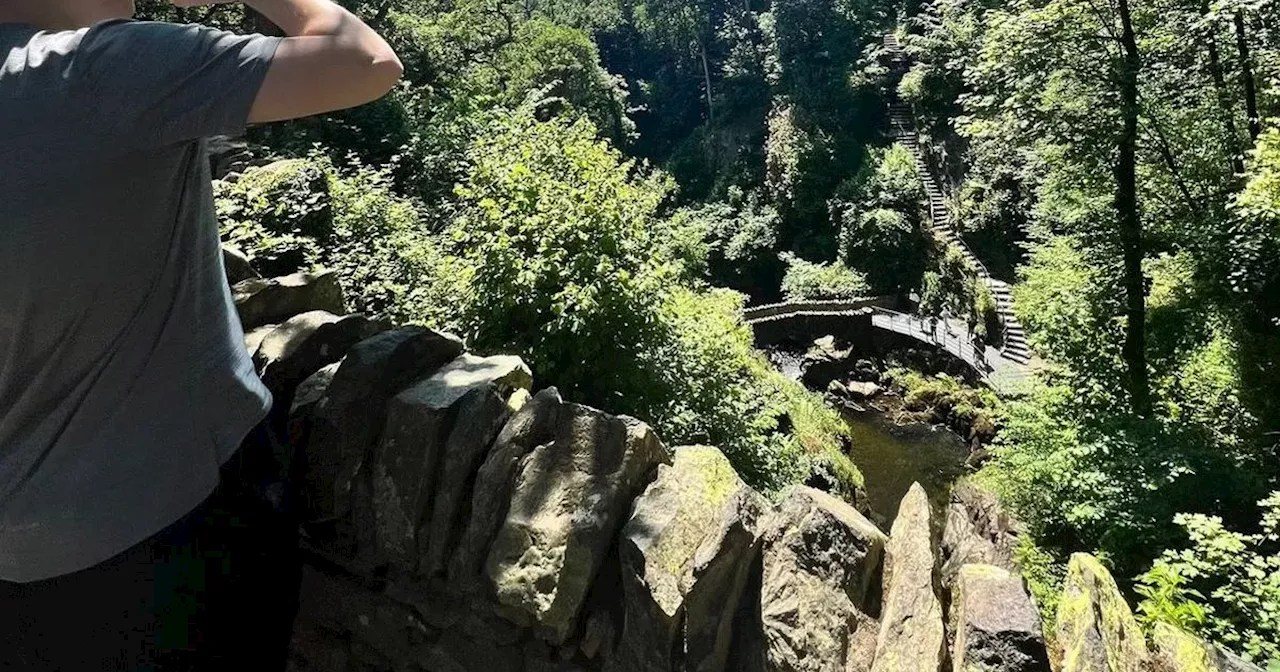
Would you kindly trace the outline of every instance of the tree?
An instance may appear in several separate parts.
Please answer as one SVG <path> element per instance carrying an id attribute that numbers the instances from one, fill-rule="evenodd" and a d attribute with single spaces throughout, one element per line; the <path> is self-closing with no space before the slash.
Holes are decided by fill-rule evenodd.
<path id="1" fill-rule="evenodd" d="M 1121 27 L 1120 43 L 1122 51 L 1118 68 L 1117 84 L 1119 89 L 1122 129 L 1118 142 L 1118 158 L 1115 171 L 1116 179 L 1115 206 L 1117 210 L 1124 271 L 1123 284 L 1126 296 L 1126 337 L 1123 351 L 1128 368 L 1130 398 L 1134 413 L 1146 417 L 1151 411 L 1149 374 L 1147 368 L 1145 327 L 1146 319 L 1146 283 L 1142 269 L 1144 255 L 1143 232 L 1138 208 L 1137 195 L 1138 84 L 1140 58 L 1128 0 L 1118 0 L 1118 10 Z"/>

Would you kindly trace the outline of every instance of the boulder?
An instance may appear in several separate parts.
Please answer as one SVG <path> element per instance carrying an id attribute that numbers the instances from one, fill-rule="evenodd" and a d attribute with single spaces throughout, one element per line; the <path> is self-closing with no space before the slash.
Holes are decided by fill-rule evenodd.
<path id="1" fill-rule="evenodd" d="M 288 427 L 289 446 L 305 446 L 308 442 L 315 409 L 323 398 L 341 362 L 339 361 L 325 366 L 302 382 L 295 390 L 289 412 Z"/>
<path id="2" fill-rule="evenodd" d="M 531 386 L 532 376 L 527 366 L 516 356 L 485 357 L 463 354 L 431 375 L 395 396 L 387 406 L 387 417 L 373 465 L 373 489 L 379 551 L 405 571 L 416 572 L 426 552 L 437 490 L 447 494 L 450 522 L 457 511 L 462 488 L 470 481 L 482 458 L 510 413 L 504 400 L 515 389 Z M 441 520 L 442 535 L 449 536 L 450 525 Z"/>
<path id="3" fill-rule="evenodd" d="M 951 600 L 951 630 L 954 636 L 952 652 L 952 669 L 956 672 L 979 670 L 986 672 L 1049 672 L 1050 667 L 1039 615 L 1020 578 L 1005 569 L 990 565 L 970 564 L 962 567 L 957 574 Z"/>
<path id="4" fill-rule="evenodd" d="M 253 278 L 237 283 L 233 288 L 234 301 L 243 327 L 248 330 L 270 323 L 278 323 L 300 314 L 314 310 L 322 310 L 337 314 L 345 313 L 343 297 L 336 275 L 329 270 L 317 273 L 301 272 L 286 276 L 268 279 Z"/>
<path id="5" fill-rule="evenodd" d="M 964 479 L 954 485 L 946 513 L 941 548 L 943 562 L 940 574 L 943 586 L 950 587 L 960 568 L 966 564 L 982 564 L 993 565 L 1013 572 L 1017 571 L 1012 554 L 1021 527 L 1003 509 L 993 494 L 978 488 Z"/>
<path id="6" fill-rule="evenodd" d="M 224 269 L 228 284 L 233 285 L 245 280 L 261 278 L 252 266 L 247 256 L 234 247 L 222 243 L 221 248 Z"/>
<path id="7" fill-rule="evenodd" d="M 1071 555 L 1063 590 L 1057 611 L 1055 633 L 1063 656 L 1058 672 L 1141 672 L 1146 664 L 1147 654 L 1143 633 L 1109 571 L 1093 556 L 1081 553 Z"/>
<path id="8" fill-rule="evenodd" d="M 855 363 L 852 358 L 852 349 L 839 347 L 834 336 L 829 335 L 816 339 L 802 360 L 802 382 L 812 389 L 824 389 L 830 381 L 844 377 L 852 370 Z"/>
<path id="9" fill-rule="evenodd" d="M 868 400 L 880 394 L 882 389 L 879 385 L 873 382 L 849 382 L 845 387 L 849 398 L 855 401 L 863 401 Z"/>
<path id="10" fill-rule="evenodd" d="M 867 671 L 875 649 L 877 623 L 868 613 L 874 610 L 874 582 L 879 575 L 886 541 L 885 535 L 853 507 L 831 495 L 805 486 L 795 486 L 788 491 L 764 535 L 760 605 L 765 669 L 783 672 Z M 756 657 L 748 651 L 742 657 L 748 661 Z"/>
<path id="11" fill-rule="evenodd" d="M 901 502 L 886 548 L 883 578 L 884 601 L 873 672 L 910 672 L 940 670 L 945 652 L 945 637 L 941 603 L 936 592 L 935 579 L 935 558 L 931 537 L 931 509 L 927 495 L 919 484 L 915 482 Z"/>
<path id="12" fill-rule="evenodd" d="M 334 374 L 323 398 L 316 407 L 311 437 L 306 446 L 307 477 L 306 484 L 312 515 L 317 518 L 337 519 L 353 512 L 356 476 L 369 461 L 385 422 L 386 406 L 390 398 L 421 377 L 429 375 L 462 353 L 463 344 L 457 337 L 421 328 L 403 328 L 376 335 L 353 346 Z M 361 529 L 370 521 L 354 521 Z"/>
<path id="13" fill-rule="evenodd" d="M 1190 633 L 1164 622 L 1158 622 L 1153 626 L 1152 636 L 1154 669 L 1164 672 L 1264 672 L 1261 668 L 1217 647 L 1210 644 Z"/>
<path id="14" fill-rule="evenodd" d="M 632 501 L 641 493 L 658 464 L 670 462 L 670 453 L 647 424 L 627 417 L 616 417 L 579 404 L 563 404 L 551 440 L 536 446 L 520 463 L 508 511 L 494 539 L 485 566 L 500 605 L 500 612 L 519 624 L 535 626 L 543 638 L 557 645 L 564 643 L 576 624 L 577 616 L 597 572 L 617 534 Z"/>
<path id="15" fill-rule="evenodd" d="M 1156 668 L 1170 672 L 1220 672 L 1214 659 L 1214 651 L 1199 638 L 1178 628 L 1163 622 L 1157 622 L 1152 632 L 1152 642 L 1154 650 L 1153 658 L 1157 663 Z"/>
<path id="16" fill-rule="evenodd" d="M 761 517 L 768 508 L 767 500 L 743 482 L 725 456 L 717 448 L 705 447 L 676 448 L 673 466 L 660 465 L 657 477 L 635 504 L 630 518 L 622 530 L 620 550 L 624 596 L 625 620 L 615 669 L 641 671 L 690 670 L 717 672 L 724 669 L 733 635 L 732 622 L 758 545 Z"/>
<path id="17" fill-rule="evenodd" d="M 548 388 L 539 392 L 519 408 L 502 429 L 477 473 L 473 488 L 470 514 L 448 566 L 448 583 L 459 588 L 472 588 L 482 569 L 493 538 L 507 513 L 517 470 L 522 460 L 534 447 L 551 441 L 565 404 L 555 388 Z"/>
<path id="18" fill-rule="evenodd" d="M 248 330 L 245 334 L 244 342 L 246 350 L 252 357 L 255 354 L 266 336 L 276 329 L 280 325 L 274 324 L 267 324 Z"/>
<path id="19" fill-rule="evenodd" d="M 255 365 L 262 380 L 278 399 L 287 399 L 301 382 L 321 368 L 342 358 L 352 346 L 377 332 L 378 326 L 360 314 L 339 317 L 329 312 L 318 310 L 300 314 L 277 326 L 263 337 L 259 345 L 252 353 Z"/>

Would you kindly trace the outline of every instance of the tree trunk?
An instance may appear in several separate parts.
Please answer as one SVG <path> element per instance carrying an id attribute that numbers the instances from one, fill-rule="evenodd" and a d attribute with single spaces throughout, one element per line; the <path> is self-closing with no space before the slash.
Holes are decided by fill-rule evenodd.
<path id="1" fill-rule="evenodd" d="M 1237 175 L 1243 174 L 1244 168 L 1242 151 L 1239 142 L 1229 95 L 1227 91 L 1219 52 L 1216 40 L 1216 26 L 1212 23 L 1208 23 L 1205 36 L 1207 46 L 1210 72 L 1212 79 L 1228 151 L 1231 155 L 1232 172 Z M 1202 16 L 1209 17 L 1210 10 L 1207 0 L 1202 0 L 1200 8 Z"/>
<path id="2" fill-rule="evenodd" d="M 1140 416 L 1148 416 L 1151 410 L 1149 382 L 1145 352 L 1145 279 L 1141 268 L 1144 256 L 1141 224 L 1137 205 L 1136 160 L 1139 109 L 1137 101 L 1137 85 L 1140 61 L 1128 0 L 1118 0 L 1122 27 L 1121 44 L 1122 49 L 1118 79 L 1122 128 L 1118 143 L 1119 155 L 1115 170 L 1116 182 L 1115 206 L 1117 213 L 1124 268 L 1123 282 L 1126 299 L 1127 326 L 1123 354 L 1128 370 L 1130 398 L 1133 412 Z"/>
<path id="3" fill-rule="evenodd" d="M 1250 138 L 1255 141 L 1260 132 L 1260 123 L 1252 62 L 1246 34 L 1246 28 L 1242 11 L 1238 9 L 1234 15 L 1234 19 L 1237 47 L 1241 63 L 1241 78 L 1244 90 Z"/>
<path id="4" fill-rule="evenodd" d="M 714 109 L 712 101 L 712 83 L 708 57 L 705 42 L 699 41 L 698 47 L 703 70 L 705 85 L 705 92 L 708 111 L 708 121 L 714 121 Z"/>

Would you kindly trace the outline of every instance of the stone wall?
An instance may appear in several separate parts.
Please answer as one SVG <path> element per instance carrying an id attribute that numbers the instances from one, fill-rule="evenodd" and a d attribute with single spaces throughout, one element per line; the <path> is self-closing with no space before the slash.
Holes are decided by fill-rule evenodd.
<path id="1" fill-rule="evenodd" d="M 1057 644 L 1048 648 L 1039 615 L 1013 563 L 1011 549 L 1018 528 L 981 491 L 961 487 L 940 521 L 917 484 L 908 494 L 888 535 L 842 499 L 809 487 L 793 487 L 772 503 L 744 483 L 719 449 L 703 446 L 669 447 L 643 422 L 567 401 L 553 388 L 537 389 L 532 372 L 517 357 L 471 355 L 457 337 L 420 328 L 399 328 L 343 312 L 334 277 L 323 272 L 262 280 L 228 254 L 228 267 L 241 276 L 234 293 L 258 371 L 287 409 L 293 471 L 305 499 L 303 582 L 291 650 L 291 671 L 349 672 L 378 670 L 448 672 L 737 670 L 803 672 L 1045 671 L 1053 651 L 1065 670 L 1233 670 L 1238 661 L 1179 632 L 1163 633 L 1150 653 L 1107 571 L 1086 555 L 1073 559 L 1061 615 L 1049 630 Z"/>

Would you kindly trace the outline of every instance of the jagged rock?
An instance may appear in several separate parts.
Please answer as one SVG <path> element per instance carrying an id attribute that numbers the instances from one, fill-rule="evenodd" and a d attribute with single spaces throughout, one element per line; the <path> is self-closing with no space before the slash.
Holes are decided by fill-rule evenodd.
<path id="1" fill-rule="evenodd" d="M 296 388 L 290 407 L 288 422 L 289 446 L 305 446 L 308 442 L 315 409 L 323 398 L 342 360 L 323 367 L 306 379 Z"/>
<path id="2" fill-rule="evenodd" d="M 945 640 L 942 610 L 935 586 L 935 556 L 931 542 L 930 503 L 922 487 L 915 482 L 901 502 L 886 548 L 883 578 L 884 603 L 873 672 L 913 672 L 940 669 L 945 651 Z"/>
<path id="3" fill-rule="evenodd" d="M 834 336 L 827 335 L 816 340 L 805 355 L 802 362 L 802 381 L 812 389 L 824 389 L 830 381 L 846 376 L 853 369 L 852 349 L 839 347 Z"/>
<path id="4" fill-rule="evenodd" d="M 640 494 L 658 464 L 671 461 L 669 452 L 648 425 L 628 417 L 616 417 L 579 404 L 563 404 L 551 440 L 534 448 L 520 464 L 510 505 L 492 545 L 486 564 L 486 573 L 495 590 L 502 613 L 517 623 L 536 626 L 541 635 L 555 644 L 563 644 L 574 627 L 579 610 L 632 501 Z"/>
<path id="5" fill-rule="evenodd" d="M 387 406 L 387 418 L 375 459 L 373 487 L 379 550 L 407 572 L 419 571 L 419 560 L 425 556 L 433 518 L 437 489 L 443 494 L 450 518 L 437 522 L 445 542 L 462 496 L 462 492 L 509 413 L 504 400 L 514 389 L 531 386 L 532 374 L 518 357 L 503 356 L 486 358 L 464 354 L 393 398 Z"/>
<path id="6" fill-rule="evenodd" d="M 1049 661 L 1038 613 L 1020 578 L 1002 568 L 989 565 L 967 564 L 959 570 L 952 593 L 951 612 L 951 628 L 955 639 L 952 651 L 953 672 L 980 670 L 984 672 L 1050 672 Z"/>
<path id="7" fill-rule="evenodd" d="M 714 672 L 724 669 L 732 638 L 732 623 L 754 554 L 758 552 L 759 522 L 768 505 L 764 498 L 741 480 L 726 457 L 718 449 L 707 447 L 676 448 L 673 466 L 659 466 L 658 477 L 637 501 L 622 533 L 620 550 L 626 616 L 615 669 L 643 671 L 690 670 Z"/>
<path id="8" fill-rule="evenodd" d="M 221 249 L 225 273 L 229 284 L 234 285 L 244 280 L 260 278 L 259 274 L 254 269 L 247 257 L 239 250 L 227 244 L 222 244 Z"/>
<path id="9" fill-rule="evenodd" d="M 268 333 L 252 353 L 260 377 L 277 398 L 289 396 L 302 381 L 321 368 L 342 358 L 353 345 L 377 332 L 379 327 L 362 315 L 356 314 L 340 317 L 325 311 L 310 311 L 291 318 Z"/>
<path id="10" fill-rule="evenodd" d="M 1068 567 L 1063 594 L 1059 603 L 1056 626 L 1057 643 L 1063 653 L 1059 672 L 1142 672 L 1146 663 L 1147 653 L 1143 634 L 1110 573 L 1097 559 L 1087 554 L 1077 553 L 1072 555 Z"/>
<path id="11" fill-rule="evenodd" d="M 1013 572 L 1017 571 L 1013 558 L 1013 549 L 1016 542 L 1019 526 L 1005 512 L 993 495 L 974 486 L 967 481 L 962 480 L 954 486 L 946 512 L 941 548 L 943 562 L 940 574 L 943 586 L 950 587 L 955 576 L 964 564 L 982 564 L 993 565 Z"/>
<path id="12" fill-rule="evenodd" d="M 432 373 L 462 353 L 463 344 L 457 337 L 421 328 L 405 328 L 386 332 L 365 340 L 352 347 L 333 377 L 322 400 L 316 408 L 311 439 L 306 446 L 307 486 L 313 516 L 327 518 L 344 516 L 352 511 L 356 475 L 369 459 L 385 422 L 386 406 L 389 399 L 414 381 Z"/>
<path id="13" fill-rule="evenodd" d="M 781 672 L 867 671 L 874 653 L 877 623 L 866 613 L 874 608 L 873 581 L 879 576 L 886 540 L 884 534 L 848 504 L 824 492 L 798 485 L 788 490 L 763 539 L 763 573 L 760 602 L 765 669 Z M 743 659 L 751 660 L 755 656 L 748 652 Z"/>
<path id="14" fill-rule="evenodd" d="M 477 473 L 472 492 L 471 511 L 462 535 L 450 561 L 448 575 L 450 583 L 458 587 L 471 587 L 483 567 L 491 542 L 507 512 L 516 471 L 522 459 L 536 446 L 550 441 L 553 437 L 564 402 L 555 388 L 548 388 L 538 393 L 517 411 L 502 429 Z"/>
<path id="15" fill-rule="evenodd" d="M 336 277 L 330 270 L 317 273 L 300 273 L 269 279 L 250 279 L 237 283 L 233 288 L 234 300 L 243 327 L 248 330 L 270 323 L 278 323 L 305 312 L 316 310 L 322 310 L 337 314 L 344 313 L 345 309 L 341 290 Z"/>

